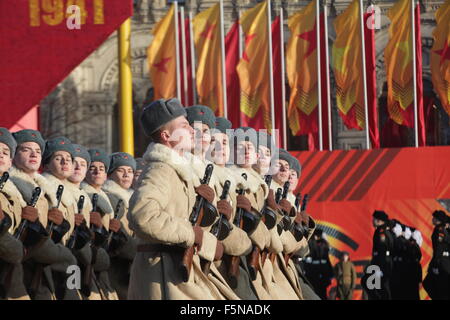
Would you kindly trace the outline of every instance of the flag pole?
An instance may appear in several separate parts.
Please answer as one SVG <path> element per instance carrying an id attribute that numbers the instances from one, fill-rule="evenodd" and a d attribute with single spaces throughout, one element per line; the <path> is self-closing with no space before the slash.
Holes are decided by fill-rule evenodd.
<path id="1" fill-rule="evenodd" d="M 185 105 L 189 105 L 188 96 L 188 87 L 187 66 L 187 62 L 186 41 L 186 37 L 184 23 L 184 16 L 185 18 L 184 10 L 184 6 L 180 6 L 181 24 L 181 43 L 181 51 L 183 59 L 183 73 L 184 93 L 183 91 L 185 101 Z"/>
<path id="2" fill-rule="evenodd" d="M 323 142 L 322 121 L 322 113 L 321 90 L 321 64 L 320 66 L 321 61 L 320 38 L 320 0 L 316 0 L 316 26 L 317 48 L 317 77 L 318 107 L 318 128 L 319 146 L 319 150 L 323 152 Z"/>
<path id="3" fill-rule="evenodd" d="M 192 13 L 190 10 L 189 15 L 189 24 L 190 40 L 191 60 L 191 72 L 192 82 L 193 100 L 193 104 L 196 104 L 197 99 L 196 92 L 196 72 L 195 74 L 196 68 L 195 49 L 194 36 L 192 24 Z"/>
<path id="4" fill-rule="evenodd" d="M 323 6 L 324 16 L 324 21 L 325 53 L 325 57 L 326 77 L 327 93 L 328 91 L 327 98 L 327 102 L 328 124 L 328 132 L 329 150 L 331 151 L 333 150 L 332 133 L 332 124 L 331 101 L 331 92 L 330 85 L 329 62 L 329 58 L 328 35 L 328 31 L 327 10 L 327 6 L 325 2 Z"/>
<path id="5" fill-rule="evenodd" d="M 130 41 L 131 35 L 131 19 L 129 18 L 119 27 L 118 34 L 118 44 L 119 66 L 119 74 L 120 100 L 119 115 L 120 137 L 120 150 L 129 154 L 134 155 L 134 139 L 133 116 L 132 85 L 131 56 L 131 45 Z"/>
<path id="6" fill-rule="evenodd" d="M 363 1 L 359 0 L 360 25 L 361 39 L 361 47 L 362 67 L 363 83 L 364 105 L 365 123 L 366 145 L 366 149 L 371 149 L 370 141 L 368 116 L 368 107 L 367 84 L 366 64 L 365 47 L 365 41 L 364 24 L 365 24 L 363 12 Z"/>
<path id="7" fill-rule="evenodd" d="M 221 67 L 222 75 L 222 84 L 223 88 L 222 93 L 223 104 L 224 110 L 223 109 L 224 114 L 223 116 L 228 119 L 227 97 L 227 88 L 226 77 L 225 46 L 224 20 L 223 11 L 223 0 L 220 0 L 220 32 L 221 54 L 221 63 L 222 69 Z"/>
<path id="8" fill-rule="evenodd" d="M 242 27 L 240 22 L 241 14 L 241 10 L 240 8 L 238 12 L 239 16 L 239 22 L 238 26 L 239 36 L 239 42 L 238 40 L 239 46 L 239 59 L 242 59 L 244 50 L 243 45 L 243 32 Z M 240 110 L 239 121 L 239 126 L 242 126 L 242 117 L 241 112 Z M 240 92 L 240 100 L 242 96 L 242 92 Z"/>
<path id="9" fill-rule="evenodd" d="M 413 76 L 413 83 L 414 105 L 414 125 L 415 141 L 415 145 L 416 149 L 419 145 L 418 144 L 418 114 L 417 91 L 417 76 L 416 71 L 417 73 L 416 58 L 416 43 L 415 20 L 415 8 L 416 2 L 415 0 L 411 0 L 411 22 L 412 28 L 411 32 L 412 38 L 412 54 Z"/>
<path id="10" fill-rule="evenodd" d="M 178 5 L 177 1 L 173 1 L 174 7 L 174 11 L 175 31 L 175 40 L 176 60 L 176 72 L 177 92 L 177 97 L 181 102 L 181 89 L 180 68 L 180 62 L 179 37 L 178 16 Z"/>
<path id="11" fill-rule="evenodd" d="M 285 81 L 285 67 L 284 44 L 284 22 L 283 24 L 284 18 L 283 9 L 280 5 L 280 38 L 281 68 L 281 81 L 282 109 L 283 139 L 283 148 L 287 150 L 287 139 L 286 118 L 286 104 Z"/>
<path id="12" fill-rule="evenodd" d="M 270 132 L 273 135 L 275 132 L 275 123 L 274 100 L 274 95 L 273 72 L 272 42 L 271 29 L 271 1 L 267 0 L 267 17 L 268 21 L 267 25 L 268 31 L 268 42 L 269 64 L 269 93 L 270 97 L 271 119 L 271 126 L 272 128 Z"/>
<path id="13" fill-rule="evenodd" d="M 239 58 L 240 60 L 243 56 L 243 32 L 241 24 L 240 23 L 241 11 L 240 8 L 238 12 L 239 16 L 239 20 L 238 18 L 239 24 L 238 23 L 239 38 Z"/>

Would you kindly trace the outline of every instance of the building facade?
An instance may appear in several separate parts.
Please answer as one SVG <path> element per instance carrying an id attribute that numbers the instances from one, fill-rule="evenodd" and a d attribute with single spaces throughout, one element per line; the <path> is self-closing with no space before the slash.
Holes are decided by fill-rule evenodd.
<path id="1" fill-rule="evenodd" d="M 47 138 L 64 135 L 75 141 L 88 147 L 102 148 L 109 152 L 117 151 L 119 143 L 118 134 L 118 63 L 117 32 L 114 32 L 105 42 L 82 63 L 41 102 L 40 115 L 40 127 Z M 151 93 L 152 84 L 149 77 L 149 70 L 147 62 L 147 49 L 152 40 L 151 29 L 167 12 L 171 1 L 161 0 L 135 0 L 132 20 L 131 51 L 133 80 L 133 110 L 135 122 L 135 155 L 141 157 L 149 141 L 144 135 L 139 123 L 140 111 Z M 435 98 L 433 113 L 425 116 L 433 117 L 435 130 L 426 134 L 431 144 L 444 145 L 450 144 L 449 118 L 440 105 L 432 86 L 429 62 L 430 51 L 433 43 L 432 32 L 435 26 L 434 13 L 444 1 L 440 0 L 421 1 L 421 27 L 423 67 L 424 95 Z M 384 50 L 389 38 L 388 31 L 389 21 L 386 15 L 387 10 L 393 5 L 394 1 L 379 1 L 375 3 L 381 10 L 381 26 L 376 33 L 377 85 L 380 113 L 380 132 L 386 119 L 385 105 L 386 101 L 386 74 L 384 66 Z M 365 131 L 347 130 L 337 113 L 332 71 L 330 72 L 332 110 L 333 144 L 335 149 L 366 149 Z M 252 7 L 260 1 L 252 0 L 224 0 L 224 9 L 225 31 L 229 29 L 233 22 L 237 20 L 240 12 Z M 326 0 L 329 15 L 328 20 L 328 29 L 330 54 L 335 34 L 332 21 L 350 4 L 352 0 Z M 280 10 L 284 10 L 284 16 L 288 17 L 308 4 L 309 1 L 298 0 L 286 1 L 274 0 L 272 4 L 272 18 L 276 17 Z M 187 0 L 178 2 L 185 7 L 185 12 L 194 15 L 214 5 L 217 1 Z M 292 150 L 305 150 L 307 146 L 306 137 L 292 137 L 288 131 L 288 148 Z M 413 139 L 413 131 L 409 130 L 405 133 L 411 146 Z M 285 41 L 290 37 L 285 17 L 284 25 Z"/>

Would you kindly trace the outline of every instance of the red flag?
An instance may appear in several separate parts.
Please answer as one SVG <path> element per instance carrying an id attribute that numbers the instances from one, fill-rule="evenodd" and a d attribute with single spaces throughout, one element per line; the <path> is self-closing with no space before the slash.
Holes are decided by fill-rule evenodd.
<path id="1" fill-rule="evenodd" d="M 227 103 L 228 107 L 228 119 L 232 124 L 234 128 L 241 127 L 240 118 L 240 89 L 239 78 L 236 69 L 237 65 L 239 62 L 239 21 L 236 21 L 232 26 L 225 38 L 226 62 Z"/>
<path id="2" fill-rule="evenodd" d="M 426 146 L 426 135 L 424 115 L 423 87 L 422 72 L 422 50 L 421 39 L 420 6 L 418 3 L 415 8 L 415 23 L 416 59 L 416 72 L 417 94 L 417 106 L 418 128 L 418 146 Z"/>
<path id="3" fill-rule="evenodd" d="M 67 1 L 61 1 L 15 0 L 13 1 L 0 1 L 0 20 L 2 24 L 0 31 L 0 105 L 3 111 L 1 121 L 3 127 L 10 127 L 29 110 L 40 102 L 60 82 L 76 67 L 105 41 L 126 19 L 132 15 L 132 0 L 119 0 L 101 1 L 85 0 L 85 6 L 81 7 L 81 20 L 80 29 L 72 28 L 77 20 L 66 18 Z"/>
<path id="4" fill-rule="evenodd" d="M 375 27 L 369 28 L 368 23 L 369 19 L 374 19 L 374 12 L 364 14 L 364 27 L 365 47 L 366 69 L 367 88 L 368 118 L 370 140 L 372 148 L 380 148 L 380 139 L 378 125 L 377 96 L 376 87 L 376 62 L 375 39 Z"/>
<path id="5" fill-rule="evenodd" d="M 327 41 L 325 31 L 325 12 L 320 12 L 320 68 L 321 94 L 321 98 L 322 130 L 322 134 L 323 150 L 330 150 L 329 132 L 328 101 L 328 89 L 327 84 L 329 80 L 328 64 L 326 62 L 326 51 L 328 48 L 326 41 Z M 312 133 L 308 133 L 308 151 L 320 150 L 320 146 L 318 130 L 318 125 L 317 127 L 317 131 Z M 316 113 L 316 117 L 318 120 L 318 107 Z"/>
<path id="6" fill-rule="evenodd" d="M 275 129 L 278 129 L 278 146 L 284 146 L 283 135 L 285 129 L 283 125 L 283 112 L 282 81 L 283 72 L 282 67 L 281 58 L 282 60 L 281 51 L 281 46 L 285 44 L 281 44 L 281 31 L 280 18 L 279 16 L 272 22 L 272 49 L 273 71 L 274 95 L 274 107 L 275 125 Z"/>

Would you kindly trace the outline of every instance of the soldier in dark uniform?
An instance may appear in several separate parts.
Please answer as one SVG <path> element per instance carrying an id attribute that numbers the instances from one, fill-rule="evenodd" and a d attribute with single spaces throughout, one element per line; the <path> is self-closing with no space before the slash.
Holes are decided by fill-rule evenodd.
<path id="1" fill-rule="evenodd" d="M 373 238 L 373 244 L 372 257 L 370 265 L 378 266 L 380 272 L 377 276 L 381 276 L 380 283 L 380 288 L 373 288 L 371 289 L 367 287 L 367 272 L 360 282 L 368 295 L 369 300 L 391 300 L 390 281 L 392 274 L 392 255 L 394 248 L 394 235 L 389 224 L 389 219 L 387 214 L 383 211 L 376 210 L 373 215 L 373 225 L 376 229 Z"/>
<path id="2" fill-rule="evenodd" d="M 331 280 L 333 276 L 333 269 L 329 257 L 329 244 L 323 237 L 323 231 L 317 228 L 314 232 L 313 238 L 310 239 L 309 244 L 310 254 L 305 260 L 305 272 L 306 276 L 312 285 L 318 296 L 323 300 L 327 300 L 327 287 L 331 284 Z"/>
<path id="3" fill-rule="evenodd" d="M 450 258 L 449 254 L 450 250 L 450 234 L 448 226 L 449 219 L 445 212 L 440 210 L 438 210 L 433 213 L 433 218 L 432 222 L 435 227 L 432 236 L 433 256 L 429 265 L 426 279 L 424 281 L 424 287 L 425 289 L 433 300 L 450 300 Z"/>
<path id="4" fill-rule="evenodd" d="M 405 264 L 407 252 L 408 241 L 405 237 L 405 226 L 399 221 L 394 219 L 388 222 L 394 235 L 393 240 L 393 250 L 391 251 L 392 261 L 392 275 L 390 279 L 390 284 L 391 298 L 394 300 L 398 300 L 403 299 L 404 286 L 405 278 Z"/>
<path id="5" fill-rule="evenodd" d="M 419 289 L 420 291 L 420 284 L 422 281 L 422 268 L 420 262 L 422 255 L 420 248 L 422 244 L 422 236 L 419 230 L 410 227 L 406 227 L 405 232 L 405 237 L 407 241 L 406 248 L 404 266 L 404 279 L 402 299 L 407 300 L 420 300 Z"/>

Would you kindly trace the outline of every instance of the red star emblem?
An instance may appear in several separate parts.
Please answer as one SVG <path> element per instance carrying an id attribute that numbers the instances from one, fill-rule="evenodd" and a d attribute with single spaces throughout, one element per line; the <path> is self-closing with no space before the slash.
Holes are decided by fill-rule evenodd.
<path id="1" fill-rule="evenodd" d="M 296 35 L 300 38 L 305 40 L 309 42 L 309 46 L 307 51 L 306 54 L 305 58 L 309 56 L 317 47 L 317 24 L 315 23 L 313 29 L 309 31 Z"/>
<path id="2" fill-rule="evenodd" d="M 206 38 L 207 39 L 212 39 L 212 38 L 214 34 L 214 29 L 216 26 L 216 24 L 210 24 L 208 21 L 207 24 L 203 32 L 200 34 L 201 36 Z"/>
<path id="3" fill-rule="evenodd" d="M 128 156 L 124 156 L 124 159 L 128 159 Z"/>
<path id="4" fill-rule="evenodd" d="M 168 58 L 162 58 L 160 62 L 154 64 L 152 65 L 158 69 L 158 71 L 166 73 L 169 71 L 166 69 L 166 65 L 169 60 L 170 62 L 171 57 L 166 57 Z"/>
<path id="5" fill-rule="evenodd" d="M 32 133 L 34 134 L 31 134 L 32 137 L 36 137 L 36 134 Z"/>
<path id="6" fill-rule="evenodd" d="M 98 156 L 101 154 L 98 152 L 97 151 L 95 155 Z"/>
<path id="7" fill-rule="evenodd" d="M 447 41 L 445 44 L 443 48 L 439 50 L 435 50 L 434 52 L 441 56 L 440 64 L 443 64 L 445 60 L 450 60 L 450 48 Z"/>
<path id="8" fill-rule="evenodd" d="M 250 35 L 246 36 L 245 41 L 245 46 L 247 49 L 247 47 L 251 40 L 255 38 L 256 37 L 256 33 L 252 33 L 254 34 L 248 34 Z M 243 55 L 243 59 L 248 62 L 249 62 L 249 58 L 246 51 L 244 51 Z"/>
<path id="9" fill-rule="evenodd" d="M 63 145 L 65 144 L 65 141 L 61 141 L 60 144 Z"/>

